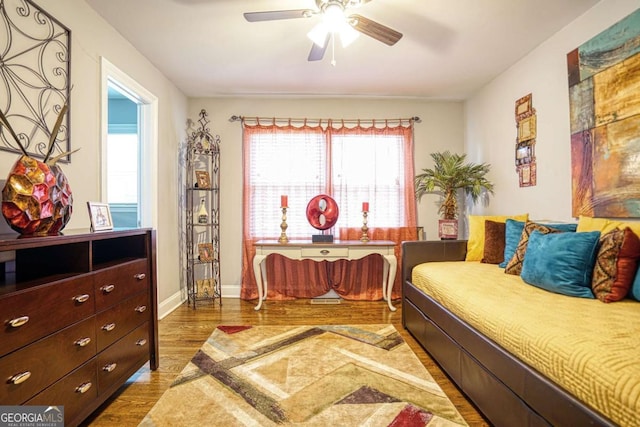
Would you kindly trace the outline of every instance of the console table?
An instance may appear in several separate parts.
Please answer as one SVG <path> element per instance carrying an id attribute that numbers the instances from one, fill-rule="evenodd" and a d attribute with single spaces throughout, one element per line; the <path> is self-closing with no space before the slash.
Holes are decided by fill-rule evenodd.
<path id="1" fill-rule="evenodd" d="M 267 294 L 266 265 L 265 261 L 268 255 L 278 254 L 293 260 L 335 261 L 341 259 L 356 260 L 372 254 L 378 254 L 384 259 L 383 277 L 381 282 L 383 299 L 387 301 L 390 311 L 397 311 L 390 300 L 397 269 L 397 259 L 394 252 L 395 242 L 383 240 L 364 242 L 356 240 L 341 241 L 337 240 L 332 243 L 313 243 L 309 240 L 293 240 L 286 243 L 281 243 L 277 240 L 260 240 L 255 243 L 256 253 L 253 260 L 253 267 L 258 289 L 259 301 L 254 309 L 259 311 Z"/>

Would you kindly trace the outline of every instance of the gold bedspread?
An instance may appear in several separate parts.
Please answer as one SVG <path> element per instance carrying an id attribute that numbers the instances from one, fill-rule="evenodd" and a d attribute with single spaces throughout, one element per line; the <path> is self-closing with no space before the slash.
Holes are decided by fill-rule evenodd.
<path id="1" fill-rule="evenodd" d="M 587 404 L 622 426 L 640 426 L 640 302 L 630 300 L 606 304 L 598 300 L 573 297 L 552 293 L 527 284 L 518 276 L 509 275 L 495 265 L 472 262 L 437 262 L 421 264 L 413 269 L 412 279 L 414 284 L 475 328 Z"/>

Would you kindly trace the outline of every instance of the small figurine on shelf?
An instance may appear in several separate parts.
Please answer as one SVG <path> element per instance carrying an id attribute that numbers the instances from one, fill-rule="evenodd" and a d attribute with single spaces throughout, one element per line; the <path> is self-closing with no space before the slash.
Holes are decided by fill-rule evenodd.
<path id="1" fill-rule="evenodd" d="M 204 197 L 201 201 L 200 206 L 197 217 L 198 217 L 198 223 L 201 224 L 206 224 L 208 221 L 208 213 L 205 205 L 205 201 Z"/>

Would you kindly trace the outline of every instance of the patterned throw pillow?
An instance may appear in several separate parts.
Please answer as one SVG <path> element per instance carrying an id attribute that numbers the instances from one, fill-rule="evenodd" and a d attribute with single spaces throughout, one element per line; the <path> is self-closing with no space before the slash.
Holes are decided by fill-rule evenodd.
<path id="1" fill-rule="evenodd" d="M 634 279 L 640 256 L 640 240 L 629 227 L 622 229 L 617 228 L 607 233 L 602 235 L 592 279 L 592 289 L 596 297 L 603 302 L 612 302 L 624 299 L 628 294 Z"/>
<path id="2" fill-rule="evenodd" d="M 505 230 L 506 224 L 503 222 L 499 222 L 487 220 L 485 222 L 485 240 L 483 257 L 481 263 L 498 264 L 504 261 L 505 240 Z"/>
<path id="3" fill-rule="evenodd" d="M 532 232 L 536 230 L 543 234 L 554 233 L 558 233 L 563 231 L 530 221 L 527 221 L 524 227 L 519 243 L 513 256 L 506 265 L 505 273 L 515 275 L 520 275 L 528 244 L 529 237 Z"/>

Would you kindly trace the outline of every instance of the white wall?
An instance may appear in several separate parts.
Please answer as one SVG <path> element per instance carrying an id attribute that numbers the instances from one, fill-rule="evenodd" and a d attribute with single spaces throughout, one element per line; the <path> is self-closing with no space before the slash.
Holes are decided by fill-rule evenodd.
<path id="1" fill-rule="evenodd" d="M 73 213 L 67 229 L 88 228 L 90 224 L 86 206 L 86 201 L 97 201 L 101 200 L 100 169 L 101 158 L 100 141 L 101 100 L 100 95 L 100 57 L 104 56 L 113 64 L 159 98 L 158 167 L 158 184 L 159 188 L 158 207 L 157 242 L 159 300 L 164 301 L 179 292 L 178 212 L 176 204 L 177 196 L 177 143 L 182 137 L 185 128 L 187 105 L 186 97 L 147 60 L 83 1 L 73 0 L 38 0 L 38 5 L 70 29 L 72 33 L 71 72 L 72 91 L 71 98 L 71 147 L 81 149 L 72 156 L 72 163 L 60 165 L 68 177 L 74 198 Z M 18 157 L 16 153 L 0 152 L 0 170 L 8 172 Z M 4 221 L 0 220 L 5 230 L 9 230 Z"/>
<path id="2" fill-rule="evenodd" d="M 545 42 L 469 99 L 465 105 L 466 124 L 465 131 L 466 149 L 471 159 L 492 164 L 491 178 L 495 184 L 495 195 L 486 209 L 478 205 L 474 211 L 495 214 L 528 212 L 533 219 L 571 220 L 571 172 L 568 87 L 566 54 L 637 9 L 639 5 L 638 0 L 603 0 Z M 537 111 L 537 137 L 536 141 L 537 173 L 537 186 L 520 188 L 514 164 L 514 148 L 517 133 L 514 112 L 516 100 L 529 93 L 533 95 L 533 106 Z"/>
<path id="3" fill-rule="evenodd" d="M 417 116 L 423 120 L 415 125 L 415 163 L 416 171 L 432 165 L 429 153 L 448 149 L 455 152 L 462 152 L 464 143 L 463 106 L 462 102 L 440 102 L 409 99 L 329 98 L 248 98 L 206 98 L 189 100 L 189 118 L 196 120 L 201 109 L 206 109 L 209 115 L 211 132 L 221 136 L 221 275 L 223 296 L 238 296 L 240 287 L 242 226 L 241 221 L 242 195 L 242 130 L 239 122 L 228 122 L 231 115 L 270 117 L 317 118 L 403 118 Z M 428 238 L 437 238 L 437 209 L 435 196 L 426 196 L 418 206 L 418 225 L 424 226 Z M 274 229 L 278 229 L 279 224 L 274 224 Z"/>

